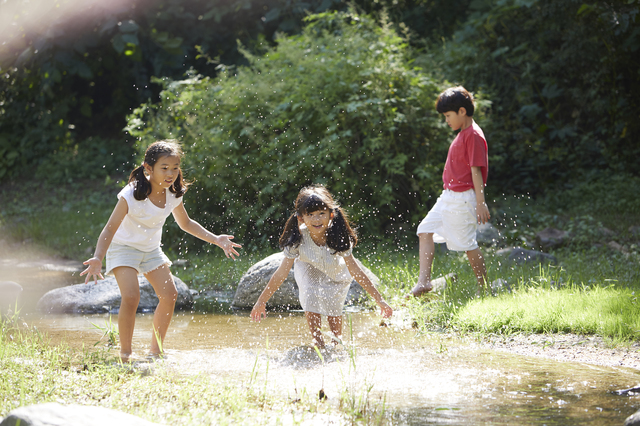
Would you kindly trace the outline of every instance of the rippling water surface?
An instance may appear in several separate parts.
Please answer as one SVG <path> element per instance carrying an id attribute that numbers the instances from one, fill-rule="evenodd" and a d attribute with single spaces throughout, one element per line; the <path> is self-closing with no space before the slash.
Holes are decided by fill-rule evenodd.
<path id="1" fill-rule="evenodd" d="M 342 391 L 350 392 L 356 397 L 368 396 L 371 404 L 385 405 L 392 414 L 391 424 L 538 425 L 622 425 L 626 417 L 635 412 L 640 402 L 639 398 L 614 395 L 612 391 L 640 384 L 640 373 L 635 369 L 602 367 L 519 356 L 479 348 L 471 343 L 439 334 L 419 336 L 404 323 L 401 312 L 389 327 L 380 327 L 380 317 L 371 313 L 348 313 L 345 317 L 345 338 L 347 345 L 323 351 L 324 362 L 307 346 L 310 341 L 305 319 L 301 313 L 272 314 L 260 324 L 251 322 L 247 312 L 226 315 L 178 313 L 175 317 L 165 342 L 168 365 L 187 374 L 206 374 L 225 380 L 246 381 L 251 378 L 265 383 L 269 391 L 293 398 L 302 393 L 316 394 L 323 388 L 329 403 L 337 401 Z M 109 315 L 40 317 L 33 315 L 28 321 L 51 336 L 54 341 L 63 340 L 72 345 L 93 345 L 101 336 L 92 323 L 103 326 L 109 321 Z M 151 315 L 138 315 L 133 350 L 143 358 L 151 337 Z M 349 328 L 348 316 L 353 323 Z"/>
<path id="2" fill-rule="evenodd" d="M 391 424 L 422 425 L 426 424 L 485 425 L 619 425 L 640 406 L 640 397 L 613 395 L 612 390 L 628 388 L 640 383 L 640 373 L 635 369 L 602 367 L 519 356 L 485 349 L 443 334 L 417 335 L 410 325 L 410 319 L 399 310 L 388 327 L 380 327 L 380 317 L 372 313 L 354 312 L 345 314 L 344 334 L 346 345 L 322 352 L 324 362 L 308 346 L 310 338 L 305 319 L 300 312 L 271 314 L 260 324 L 251 322 L 246 311 L 233 314 L 176 313 L 165 342 L 167 357 L 163 362 L 185 374 L 204 374 L 227 381 L 261 381 L 268 391 L 294 399 L 303 393 L 315 395 L 323 388 L 329 403 L 336 403 L 345 391 L 355 399 L 367 397 L 372 406 L 386 407 Z M 78 262 L 34 261 L 12 258 L 5 252 L 0 262 L 1 279 L 16 281 L 24 285 L 23 309 L 26 321 L 49 335 L 53 344 L 63 342 L 73 347 L 92 346 L 101 338 L 102 330 L 110 322 L 117 323 L 117 315 L 41 315 L 33 313 L 37 299 L 49 289 L 79 282 L 77 271 L 82 265 Z M 134 340 L 135 357 L 144 358 L 151 338 L 151 314 L 140 314 L 137 318 Z"/>

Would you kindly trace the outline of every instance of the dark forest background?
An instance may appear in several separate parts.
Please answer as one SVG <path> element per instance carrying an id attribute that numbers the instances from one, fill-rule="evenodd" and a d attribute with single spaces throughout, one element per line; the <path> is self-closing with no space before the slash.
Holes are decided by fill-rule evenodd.
<path id="1" fill-rule="evenodd" d="M 312 182 L 326 182 L 369 233 L 393 232 L 405 225 L 412 227 L 438 195 L 447 146 L 453 136 L 432 108 L 435 97 L 445 87 L 460 83 L 475 94 L 478 102 L 477 122 L 484 128 L 490 147 L 489 194 L 494 197 L 526 194 L 535 199 L 581 186 L 603 187 L 613 181 L 633 192 L 639 177 L 640 83 L 640 1 L 632 0 L 586 2 L 582 0 L 389 0 L 344 2 L 336 0 L 155 0 L 99 2 L 32 2 L 8 0 L 0 4 L 0 178 L 5 184 L 34 178 L 57 185 L 127 174 L 140 159 L 140 150 L 157 138 L 177 138 L 185 144 L 185 173 L 196 182 L 189 200 L 193 216 L 207 224 L 259 239 L 276 236 L 300 186 Z"/>

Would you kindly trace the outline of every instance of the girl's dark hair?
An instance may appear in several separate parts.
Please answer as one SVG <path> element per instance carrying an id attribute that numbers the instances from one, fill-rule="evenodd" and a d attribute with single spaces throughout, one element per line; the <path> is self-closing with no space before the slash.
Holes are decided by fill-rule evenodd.
<path id="1" fill-rule="evenodd" d="M 302 237 L 298 225 L 298 217 L 321 210 L 326 210 L 333 213 L 333 218 L 330 226 L 327 232 L 327 246 L 335 252 L 342 252 L 357 244 L 357 237 L 356 232 L 352 229 L 347 215 L 344 211 L 335 201 L 333 197 L 325 187 L 321 185 L 312 185 L 301 189 L 295 202 L 295 212 L 291 215 L 279 240 L 280 249 L 290 246 L 297 247 L 301 242 Z"/>
<path id="2" fill-rule="evenodd" d="M 472 95 L 462 86 L 458 86 L 447 89 L 440 94 L 436 102 L 436 109 L 438 113 L 443 113 L 451 111 L 458 113 L 460 108 L 464 107 L 466 111 L 466 115 L 473 118 L 474 110 L 474 100 Z"/>
<path id="3" fill-rule="evenodd" d="M 162 140 L 153 143 L 146 150 L 143 164 L 131 172 L 129 179 L 129 183 L 134 182 L 134 198 L 139 201 L 145 200 L 151 192 L 151 185 L 144 173 L 144 163 L 153 168 L 158 160 L 165 156 L 176 156 L 182 159 L 183 152 L 179 143 L 175 140 Z M 178 197 L 183 196 L 190 184 L 183 179 L 182 171 L 179 169 L 177 178 L 169 189 L 173 193 Z"/>

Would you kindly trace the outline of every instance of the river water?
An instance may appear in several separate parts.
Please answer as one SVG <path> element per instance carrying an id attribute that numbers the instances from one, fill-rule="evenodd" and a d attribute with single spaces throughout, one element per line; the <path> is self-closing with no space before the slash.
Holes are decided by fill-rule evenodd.
<path id="1" fill-rule="evenodd" d="M 390 424 L 543 425 L 622 425 L 626 417 L 634 413 L 640 403 L 639 397 L 615 395 L 612 391 L 640 384 L 640 371 L 628 368 L 617 368 L 559 362 L 492 351 L 444 334 L 436 333 L 420 336 L 399 322 L 386 327 L 380 327 L 380 317 L 372 313 L 354 312 L 345 315 L 345 347 L 323 351 L 324 363 L 307 345 L 310 339 L 303 313 L 272 314 L 260 324 L 251 322 L 246 312 L 233 314 L 201 314 L 177 313 L 165 341 L 167 357 L 163 362 L 187 374 L 205 374 L 231 381 L 255 380 L 265 384 L 270 391 L 294 398 L 302 393 L 316 394 L 322 389 L 330 401 L 337 401 L 342 392 L 350 392 L 355 399 L 366 398 L 373 407 L 385 405 Z M 34 316 L 28 316 L 28 322 L 49 335 L 54 342 L 63 340 L 72 345 L 91 346 L 101 338 L 101 332 L 93 324 L 103 326 L 118 317 L 105 315 L 77 316 Z M 151 336 L 151 314 L 138 315 L 133 349 L 140 358 L 145 355 Z"/>
<path id="2" fill-rule="evenodd" d="M 399 309 L 387 327 L 380 326 L 380 316 L 366 312 L 346 312 L 344 324 L 344 345 L 323 352 L 323 361 L 308 347 L 310 336 L 302 312 L 272 313 L 260 324 L 252 322 L 246 312 L 220 314 L 176 313 L 165 341 L 166 358 L 163 363 L 185 374 L 206 374 L 222 380 L 246 382 L 250 380 L 262 383 L 268 391 L 295 399 L 303 393 L 315 395 L 322 389 L 327 397 L 327 403 L 337 403 L 342 395 L 368 404 L 370 410 L 386 410 L 386 424 L 411 425 L 620 425 L 640 407 L 640 396 L 617 396 L 613 390 L 629 388 L 640 383 L 640 370 L 561 362 L 494 351 L 443 333 L 419 335 L 410 327 L 411 320 Z M 37 297 L 48 289 L 78 281 L 77 274 L 70 279 L 72 265 L 45 267 L 41 263 L 26 266 L 38 274 L 37 281 L 19 277 L 25 289 L 24 321 L 49 335 L 52 345 L 62 341 L 74 348 L 91 347 L 101 339 L 102 331 L 110 323 L 117 324 L 117 315 L 43 315 L 33 312 Z M 139 314 L 134 335 L 134 357 L 144 358 L 151 338 L 152 314 Z M 16 262 L 5 265 L 15 272 Z M 36 281 L 37 286 L 24 285 Z M 15 279 L 4 274 L 3 279 Z"/>

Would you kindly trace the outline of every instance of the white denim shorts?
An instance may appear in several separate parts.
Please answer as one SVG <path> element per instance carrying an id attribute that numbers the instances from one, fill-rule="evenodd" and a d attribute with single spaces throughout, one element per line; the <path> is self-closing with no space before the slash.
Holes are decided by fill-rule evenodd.
<path id="1" fill-rule="evenodd" d="M 433 207 L 419 225 L 417 229 L 417 234 L 434 233 L 434 243 L 446 243 L 449 250 L 460 251 L 468 251 L 478 248 L 476 237 L 477 224 L 475 191 L 471 189 L 463 192 L 456 192 L 445 189 Z"/>
<path id="2" fill-rule="evenodd" d="M 139 274 L 145 274 L 154 270 L 165 264 L 170 266 L 172 263 L 159 247 L 150 252 L 144 252 L 129 246 L 120 244 L 112 243 L 107 250 L 106 259 L 106 274 L 112 274 L 113 269 L 123 266 L 131 267 L 137 270 Z"/>

